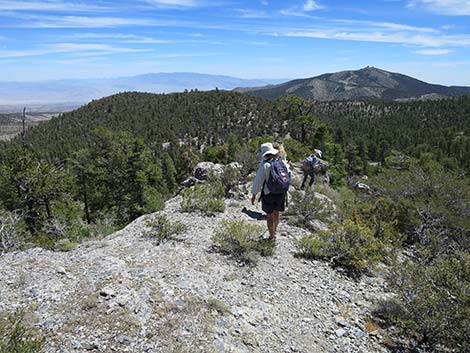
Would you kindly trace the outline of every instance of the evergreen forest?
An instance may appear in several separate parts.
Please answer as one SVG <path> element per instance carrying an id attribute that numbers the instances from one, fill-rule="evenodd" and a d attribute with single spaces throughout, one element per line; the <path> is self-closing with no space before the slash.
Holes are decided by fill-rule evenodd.
<path id="1" fill-rule="evenodd" d="M 343 245 L 352 243 L 344 237 L 356 237 L 354 258 L 338 263 L 349 271 L 353 277 L 365 273 L 373 260 L 390 266 L 390 286 L 398 293 L 396 300 L 384 303 L 375 313 L 384 326 L 394 328 L 430 351 L 469 352 L 470 346 L 470 96 L 431 101 L 395 102 L 311 102 L 290 95 L 271 101 L 241 93 L 215 90 L 207 92 L 193 91 L 173 94 L 123 93 L 100 99 L 27 130 L 25 134 L 7 142 L 0 142 L 0 252 L 23 249 L 34 244 L 53 249 L 72 247 L 84 239 L 113 232 L 140 216 L 161 209 L 165 201 L 174 195 L 199 161 L 210 161 L 220 163 L 241 162 L 243 178 L 255 170 L 259 161 L 255 154 L 262 142 L 279 140 L 283 143 L 292 162 L 299 162 L 318 147 L 330 165 L 331 185 L 341 196 L 341 215 L 343 231 L 306 240 L 305 247 L 311 257 L 335 259 L 341 258 L 326 245 L 334 237 Z M 347 187 L 365 175 L 372 192 L 367 194 L 356 194 Z M 338 251 L 352 251 L 350 245 Z"/>

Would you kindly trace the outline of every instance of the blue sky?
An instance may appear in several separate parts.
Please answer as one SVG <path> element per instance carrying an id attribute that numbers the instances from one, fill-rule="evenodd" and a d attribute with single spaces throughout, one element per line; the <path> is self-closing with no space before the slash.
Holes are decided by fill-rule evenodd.
<path id="1" fill-rule="evenodd" d="M 0 81 L 30 81 L 50 79 L 108 77 L 125 76 L 153 72 L 193 72 L 228 75 L 245 78 L 292 78 L 309 77 L 328 72 L 360 68 L 369 65 L 396 72 L 404 73 L 429 82 L 451 85 L 470 85 L 470 0 L 376 0 L 372 1 L 332 0 L 301 0 L 283 1 L 261 0 L 138 0 L 132 1 L 110 0 L 0 0 Z"/>

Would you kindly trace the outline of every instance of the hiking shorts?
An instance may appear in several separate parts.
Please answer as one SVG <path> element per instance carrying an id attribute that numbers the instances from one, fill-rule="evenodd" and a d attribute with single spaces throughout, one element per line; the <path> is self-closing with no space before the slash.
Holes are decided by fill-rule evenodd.
<path id="1" fill-rule="evenodd" d="M 274 212 L 275 211 L 284 211 L 285 209 L 285 201 L 286 195 L 285 193 L 279 194 L 275 194 L 271 193 L 266 195 L 263 194 L 261 198 L 262 206 L 262 210 L 268 214 L 270 214 Z"/>

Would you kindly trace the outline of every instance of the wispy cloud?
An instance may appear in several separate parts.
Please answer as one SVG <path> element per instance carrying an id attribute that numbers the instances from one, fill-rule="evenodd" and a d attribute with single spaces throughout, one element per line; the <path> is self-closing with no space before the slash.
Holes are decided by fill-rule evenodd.
<path id="1" fill-rule="evenodd" d="M 470 16 L 470 0 L 411 0 L 408 5 L 410 7 L 421 7 L 430 12 L 437 14 L 451 16 Z"/>
<path id="2" fill-rule="evenodd" d="M 433 56 L 442 55 L 446 55 L 452 53 L 452 50 L 446 49 L 426 49 L 422 50 L 414 51 L 414 53 L 422 55 Z"/>
<path id="3" fill-rule="evenodd" d="M 175 40 L 167 40 L 138 35 L 131 34 L 113 33 L 79 33 L 68 36 L 64 36 L 67 38 L 80 39 L 94 39 L 113 40 L 118 41 L 121 43 L 148 44 L 156 44 L 175 43 Z"/>
<path id="4" fill-rule="evenodd" d="M 237 9 L 236 11 L 238 12 L 240 17 L 244 18 L 253 19 L 267 18 L 271 17 L 264 11 L 262 11 L 251 9 Z"/>
<path id="5" fill-rule="evenodd" d="M 46 55 L 64 53 L 76 53 L 81 55 L 79 56 L 87 56 L 99 54 L 100 55 L 109 54 L 128 53 L 143 52 L 150 51 L 147 49 L 140 49 L 109 46 L 111 45 L 88 43 L 83 44 L 71 43 L 60 43 L 52 45 L 40 49 L 17 51 L 0 51 L 0 58 L 15 58 Z"/>
<path id="6" fill-rule="evenodd" d="M 115 17 L 69 16 L 30 16 L 26 17 L 20 17 L 23 19 L 22 23 L 11 25 L 15 27 L 32 28 L 106 28 L 122 26 L 149 26 L 158 25 L 157 21 L 143 19 L 131 18 Z"/>
<path id="7" fill-rule="evenodd" d="M 62 1 L 55 0 L 55 1 L 48 0 L 36 1 L 20 1 L 0 0 L 0 11 L 65 11 L 88 12 L 93 12 L 107 10 L 110 8 L 106 7 L 81 3 L 77 3 Z"/>
<path id="8" fill-rule="evenodd" d="M 74 52 L 91 51 L 95 51 L 111 53 L 139 52 L 143 50 L 142 49 L 115 47 L 108 45 L 104 44 L 86 43 L 61 43 L 53 45 L 53 49 L 59 52 Z"/>
<path id="9" fill-rule="evenodd" d="M 370 42 L 389 43 L 427 47 L 458 46 L 470 46 L 470 35 L 450 36 L 436 35 L 436 36 L 407 33 L 361 32 L 326 30 L 309 30 L 307 31 L 296 31 L 281 33 L 275 31 L 274 35 L 283 35 L 289 37 L 300 37 L 309 38 L 330 39 L 356 41 Z"/>
<path id="10" fill-rule="evenodd" d="M 229 53 L 205 52 L 186 52 L 184 53 L 172 53 L 156 54 L 152 54 L 152 58 L 160 58 L 169 59 L 178 58 L 197 57 L 206 57 L 221 56 L 225 56 L 230 55 Z"/>
<path id="11" fill-rule="evenodd" d="M 303 4 L 303 5 L 292 6 L 288 8 L 282 9 L 278 12 L 284 16 L 303 17 L 308 18 L 312 16 L 308 13 L 316 10 L 323 9 L 324 7 L 318 4 L 318 2 L 314 0 L 306 0 Z"/>
<path id="12" fill-rule="evenodd" d="M 87 65 L 106 60 L 106 58 L 104 57 L 94 57 L 92 58 L 86 58 L 70 59 L 58 60 L 54 61 L 58 64 L 65 65 Z"/>
<path id="13" fill-rule="evenodd" d="M 324 7 L 320 5 L 314 0 L 308 0 L 304 3 L 303 7 L 304 11 L 311 11 L 321 9 Z"/>
<path id="14" fill-rule="evenodd" d="M 300 9 L 296 8 L 289 8 L 287 9 L 283 9 L 279 11 L 279 15 L 280 14 L 283 16 L 295 17 L 314 18 L 314 17 Z"/>
<path id="15" fill-rule="evenodd" d="M 121 44 L 202 44 L 221 45 L 225 45 L 227 42 L 201 39 L 205 37 L 199 33 L 199 35 L 189 34 L 187 39 L 164 39 L 132 34 L 114 33 L 75 33 L 75 34 L 63 36 L 60 38 L 66 38 L 70 40 L 90 39 L 97 40 L 104 40 L 108 43 L 112 41 Z"/>
<path id="16" fill-rule="evenodd" d="M 198 0 L 143 0 L 148 4 L 158 8 L 172 8 L 177 9 L 192 8 L 205 6 L 205 2 Z"/>
<path id="17" fill-rule="evenodd" d="M 354 25 L 361 25 L 366 26 L 377 29 L 383 29 L 400 31 L 423 32 L 431 33 L 435 33 L 440 32 L 434 28 L 424 27 L 419 27 L 396 23 L 391 22 L 387 22 L 367 21 L 361 20 L 339 19 L 334 19 L 333 22 Z"/>

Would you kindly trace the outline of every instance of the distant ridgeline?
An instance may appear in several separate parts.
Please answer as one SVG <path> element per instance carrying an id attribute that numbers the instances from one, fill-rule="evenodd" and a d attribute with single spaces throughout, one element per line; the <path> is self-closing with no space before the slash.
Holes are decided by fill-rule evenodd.
<path id="1" fill-rule="evenodd" d="M 206 147 L 224 144 L 230 134 L 245 142 L 256 136 L 290 136 L 309 146 L 325 144 L 316 140 L 314 132 L 320 122 L 327 124 L 335 142 L 341 144 L 346 154 L 358 154 L 362 160 L 382 162 L 394 149 L 418 158 L 422 153 L 431 153 L 435 159 L 451 170 L 470 172 L 470 97 L 465 97 L 432 101 L 417 101 L 404 103 L 390 102 L 310 102 L 294 97 L 282 97 L 273 102 L 240 93 L 215 90 L 208 92 L 194 92 L 170 94 L 124 93 L 97 100 L 28 131 L 27 144 L 34 150 L 51 160 L 65 160 L 73 152 L 90 145 L 92 130 L 97 127 L 103 127 L 115 132 L 127 131 L 140 138 L 158 155 L 162 149 L 162 144 L 170 142 L 174 145 L 189 144 L 196 152 Z M 299 117 L 312 114 L 320 119 L 307 121 Z M 355 168 L 357 173 L 366 173 L 360 168 Z M 2 148 L 4 158 L 7 149 Z M 18 138 L 13 144 L 20 142 Z"/>
<path id="2" fill-rule="evenodd" d="M 74 111 L 66 113 L 32 130 L 27 132 L 27 143 L 31 148 L 53 160 L 67 158 L 71 153 L 89 145 L 92 130 L 97 127 L 103 127 L 114 132 L 125 131 L 131 132 L 134 136 L 143 138 L 147 144 L 159 150 L 162 143 L 171 142 L 179 143 L 184 141 L 200 140 L 199 144 L 218 144 L 229 134 L 234 133 L 247 138 L 275 130 L 279 130 L 279 120 L 274 117 L 275 105 L 262 99 L 233 92 L 213 91 L 209 92 L 194 92 L 170 94 L 122 93 L 94 101 Z"/>

